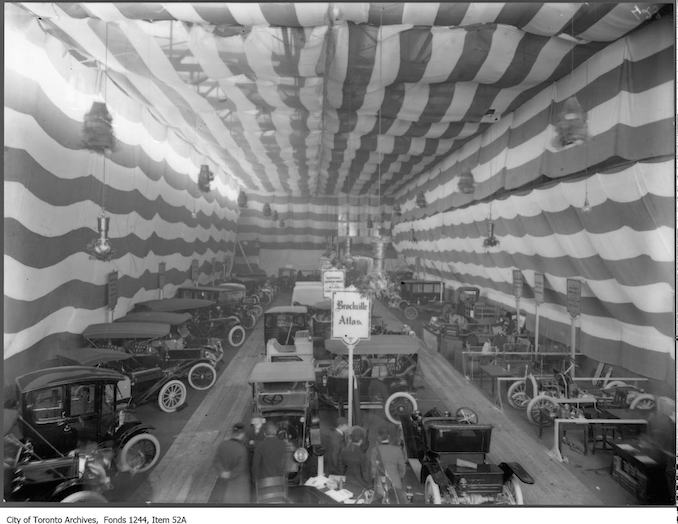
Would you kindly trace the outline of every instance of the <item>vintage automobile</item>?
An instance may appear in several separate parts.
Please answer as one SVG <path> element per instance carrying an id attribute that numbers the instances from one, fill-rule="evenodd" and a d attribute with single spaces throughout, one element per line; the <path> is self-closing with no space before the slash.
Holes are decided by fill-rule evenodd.
<path id="1" fill-rule="evenodd" d="M 130 408 L 155 400 L 158 406 L 163 412 L 172 413 L 185 406 L 187 395 L 187 387 L 181 379 L 181 373 L 176 373 L 171 369 L 163 369 L 159 366 L 149 367 L 148 362 L 144 362 L 143 356 L 124 351 L 102 347 L 79 347 L 60 350 L 51 362 L 57 365 L 79 365 L 92 366 L 115 370 L 125 376 L 118 384 L 118 402 Z"/>
<path id="2" fill-rule="evenodd" d="M 180 298 L 192 298 L 212 300 L 215 304 L 209 311 L 208 321 L 213 322 L 219 321 L 228 323 L 237 320 L 247 330 L 252 330 L 263 310 L 259 304 L 255 303 L 256 299 L 247 296 L 245 286 L 233 283 L 214 286 L 183 286 L 178 288 L 176 296 Z"/>
<path id="3" fill-rule="evenodd" d="M 257 297 L 261 305 L 266 306 L 272 302 L 274 294 L 273 288 L 270 284 L 267 275 L 262 273 L 263 274 L 232 274 L 230 280 L 225 283 L 236 283 L 246 286 L 247 296 Z"/>
<path id="4" fill-rule="evenodd" d="M 140 311 L 138 312 L 131 312 L 124 316 L 115 320 L 115 322 L 132 322 L 168 324 L 170 328 L 170 334 L 163 345 L 167 350 L 171 351 L 170 358 L 175 359 L 207 358 L 215 369 L 223 359 L 224 353 L 221 339 L 214 337 L 205 337 L 197 336 L 192 332 L 193 326 L 191 313 L 183 313 L 152 311 Z"/>
<path id="5" fill-rule="evenodd" d="M 82 335 L 93 348 L 109 348 L 123 351 L 132 354 L 140 365 L 148 369 L 158 368 L 169 371 L 173 376 L 187 381 L 192 388 L 198 390 L 206 390 L 214 385 L 217 375 L 215 367 L 216 355 L 208 348 L 184 348 L 183 338 L 172 338 L 172 326 L 166 323 L 150 322 L 115 322 L 89 325 Z"/>
<path id="6" fill-rule="evenodd" d="M 422 343 L 418 338 L 407 335 L 375 335 L 369 340 L 360 341 L 354 350 L 354 372 L 357 379 L 359 400 L 361 409 L 384 409 L 387 420 L 399 425 L 401 416 L 412 413 L 417 409 L 417 402 L 411 393 L 414 389 L 413 382 L 417 367 L 418 353 L 422 348 Z M 337 409 L 341 412 L 347 407 L 348 399 L 347 381 L 348 373 L 347 347 L 340 340 L 327 340 L 324 347 L 335 357 L 328 366 L 324 366 L 317 385 L 320 401 Z"/>
<path id="7" fill-rule="evenodd" d="M 307 337 L 311 329 L 311 325 L 308 308 L 304 306 L 276 306 L 267 310 L 264 315 L 264 339 L 267 343 L 270 339 L 274 339 L 281 345 L 286 346 L 295 344 L 296 334 L 299 331 L 304 331 Z"/>
<path id="8" fill-rule="evenodd" d="M 283 268 L 279 268 L 278 272 L 277 281 L 277 286 L 279 289 L 287 291 L 293 289 L 296 279 L 296 269 L 289 267 L 285 267 Z"/>
<path id="9" fill-rule="evenodd" d="M 323 452 L 321 447 L 317 397 L 314 389 L 315 375 L 313 365 L 307 361 L 299 362 L 260 362 L 255 365 L 249 378 L 253 396 L 253 417 L 263 418 L 268 422 L 274 422 L 278 427 L 278 437 L 286 442 L 289 454 L 287 465 L 288 477 L 291 483 L 304 484 L 306 474 L 305 470 L 310 454 L 319 455 Z"/>
<path id="10" fill-rule="evenodd" d="M 460 408 L 454 417 L 447 413 L 442 414 L 434 408 L 423 416 L 419 413 L 401 417 L 401 424 L 408 460 L 414 471 L 424 485 L 425 502 L 429 504 L 502 505 L 523 505 L 523 495 L 518 479 L 527 484 L 534 484 L 534 479 L 517 462 L 503 462 L 498 465 L 487 462 L 486 457 L 490 450 L 492 425 L 486 424 L 477 424 L 477 415 L 467 408 Z"/>
<path id="11" fill-rule="evenodd" d="M 28 493 L 34 486 L 30 483 L 43 482 L 48 464 L 36 464 L 31 469 L 31 475 L 18 473 L 26 453 L 46 459 L 60 458 L 76 449 L 92 448 L 92 443 L 103 450 L 112 449 L 113 463 L 118 471 L 144 472 L 149 470 L 159 459 L 160 446 L 157 438 L 150 431 L 154 428 L 141 422 L 120 401 L 119 385 L 129 378 L 114 370 L 89 366 L 61 366 L 42 369 L 22 375 L 15 380 L 18 417 L 16 438 L 28 449 L 23 449 L 12 466 L 15 472 L 14 487 Z M 71 495 L 70 488 L 79 491 L 74 482 L 51 490 L 54 495 Z M 85 467 L 79 460 L 78 467 Z"/>
<path id="12" fill-rule="evenodd" d="M 413 320 L 417 318 L 421 312 L 426 311 L 433 314 L 440 313 L 444 304 L 445 288 L 444 282 L 440 281 L 412 280 L 403 280 L 400 282 L 398 307 L 402 310 L 404 315 L 407 320 Z"/>
<path id="13" fill-rule="evenodd" d="M 223 315 L 220 308 L 215 301 L 198 298 L 169 298 L 144 301 L 136 304 L 131 312 L 139 312 L 148 311 L 189 313 L 192 317 L 190 330 L 196 335 L 208 339 L 218 338 L 227 342 L 230 347 L 239 348 L 244 344 L 246 337 L 245 327 L 241 323 L 240 318 L 235 315 Z M 256 318 L 252 315 L 250 321 L 256 323 Z"/>

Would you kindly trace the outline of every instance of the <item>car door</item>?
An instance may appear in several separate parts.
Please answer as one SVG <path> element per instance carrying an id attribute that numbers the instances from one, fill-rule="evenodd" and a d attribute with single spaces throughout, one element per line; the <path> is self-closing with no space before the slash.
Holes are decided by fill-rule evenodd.
<path id="1" fill-rule="evenodd" d="M 67 390 L 69 386 L 59 385 L 27 392 L 24 397 L 22 409 L 23 413 L 23 433 L 33 444 L 37 454 L 45 457 L 57 455 L 56 450 L 62 453 L 70 451 L 77 446 L 77 435 L 67 411 Z"/>

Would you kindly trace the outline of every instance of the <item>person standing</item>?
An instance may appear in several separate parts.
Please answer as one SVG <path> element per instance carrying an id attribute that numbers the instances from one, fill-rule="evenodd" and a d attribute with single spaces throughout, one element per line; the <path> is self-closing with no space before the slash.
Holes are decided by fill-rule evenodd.
<path id="1" fill-rule="evenodd" d="M 246 504 L 250 502 L 250 479 L 248 453 L 245 443 L 245 424 L 237 423 L 233 427 L 229 438 L 221 442 L 217 448 L 216 461 L 219 471 L 216 487 L 218 501 L 231 504 Z"/>
<path id="2" fill-rule="evenodd" d="M 287 447 L 285 443 L 277 437 L 277 427 L 275 423 L 271 422 L 267 422 L 264 426 L 264 438 L 256 443 L 253 456 L 252 465 L 252 472 L 255 482 L 264 478 L 271 477 L 282 477 L 286 475 L 287 451 Z"/>
<path id="3" fill-rule="evenodd" d="M 367 460 L 367 456 L 363 447 L 364 431 L 360 426 L 355 426 L 352 430 L 350 436 L 350 442 L 341 452 L 339 462 L 340 475 L 341 474 L 346 476 L 346 488 L 356 496 L 366 489 L 370 487 L 370 480 L 369 465 Z"/>
<path id="4" fill-rule="evenodd" d="M 324 460 L 324 468 L 326 474 L 341 474 L 339 461 L 341 453 L 345 446 L 346 438 L 349 428 L 347 421 L 343 416 L 337 419 L 336 427 L 328 431 L 326 430 L 321 433 L 321 441 L 322 445 L 325 449 Z"/>
<path id="5" fill-rule="evenodd" d="M 371 475 L 374 480 L 374 484 L 375 494 L 377 498 L 382 498 L 389 495 L 389 502 L 405 504 L 407 500 L 402 487 L 402 481 L 406 473 L 406 467 L 405 456 L 402 449 L 398 446 L 391 444 L 389 432 L 388 428 L 381 426 L 378 430 L 378 441 L 374 447 L 370 450 L 370 463 Z"/>

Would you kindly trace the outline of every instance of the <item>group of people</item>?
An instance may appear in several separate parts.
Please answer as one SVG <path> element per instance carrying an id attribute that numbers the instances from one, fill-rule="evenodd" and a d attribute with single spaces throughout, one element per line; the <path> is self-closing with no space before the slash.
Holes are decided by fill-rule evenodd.
<path id="1" fill-rule="evenodd" d="M 371 443 L 367 431 L 359 426 L 348 427 L 346 419 L 340 417 L 335 426 L 321 429 L 321 440 L 324 451 L 323 463 L 325 475 L 338 475 L 346 478 L 343 487 L 356 496 L 371 491 L 374 500 L 385 500 L 391 503 L 406 503 L 407 499 L 403 486 L 406 469 L 405 455 L 402 448 L 394 442 L 388 427 L 378 427 L 376 438 Z M 283 487 L 287 481 L 289 453 L 286 442 L 278 437 L 278 426 L 272 422 L 263 423 L 263 419 L 255 419 L 253 425 L 238 423 L 233 426 L 228 437 L 218 445 L 214 462 L 218 472 L 216 487 L 211 498 L 213 502 L 233 504 L 247 504 L 262 501 L 252 493 L 258 493 L 258 485 L 274 478 Z"/>
<path id="2" fill-rule="evenodd" d="M 382 426 L 378 428 L 376 438 L 372 443 L 365 429 L 359 426 L 348 427 L 346 419 L 340 417 L 335 428 L 321 433 L 322 443 L 325 450 L 324 458 L 325 474 L 345 476 L 344 487 L 356 497 L 369 490 L 373 490 L 374 500 L 381 500 L 386 498 L 389 503 L 407 503 L 403 482 L 406 472 L 405 454 L 402 448 L 396 444 L 388 427 Z"/>

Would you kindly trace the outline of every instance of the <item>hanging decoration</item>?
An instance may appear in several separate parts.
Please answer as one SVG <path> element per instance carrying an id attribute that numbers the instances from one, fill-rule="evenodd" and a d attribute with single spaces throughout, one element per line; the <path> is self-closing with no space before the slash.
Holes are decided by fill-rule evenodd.
<path id="1" fill-rule="evenodd" d="M 475 190 L 475 183 L 473 175 L 471 172 L 465 172 L 459 177 L 458 187 L 461 192 L 465 194 L 473 194 Z"/>
<path id="2" fill-rule="evenodd" d="M 274 210 L 272 214 L 272 219 L 277 222 L 279 215 L 277 210 Z"/>
<path id="3" fill-rule="evenodd" d="M 110 217 L 103 214 L 97 218 L 97 228 L 99 236 L 88 244 L 87 248 L 87 252 L 90 253 L 90 258 L 92 258 L 104 261 L 110 261 L 114 254 L 114 252 L 108 235 L 110 223 Z"/>
<path id="4" fill-rule="evenodd" d="M 423 191 L 421 191 L 417 193 L 416 199 L 416 203 L 420 208 L 424 208 L 427 206 L 427 202 Z"/>
<path id="5" fill-rule="evenodd" d="M 247 208 L 247 204 L 248 200 L 246 193 L 242 190 L 241 190 L 238 196 L 237 203 L 238 201 L 238 206 L 241 208 Z"/>
<path id="6" fill-rule="evenodd" d="M 267 217 L 270 217 L 272 213 L 271 207 L 269 203 L 265 203 L 263 207 L 263 215 Z"/>
<path id="7" fill-rule="evenodd" d="M 372 218 L 369 216 L 368 215 L 367 222 L 367 229 L 369 230 L 373 229 L 373 225 L 374 226 Z"/>
<path id="8" fill-rule="evenodd" d="M 483 244 L 484 247 L 494 247 L 499 244 L 499 240 L 495 237 L 494 232 L 494 224 L 490 218 L 488 228 L 488 237 L 484 239 Z"/>
<path id="9" fill-rule="evenodd" d="M 410 235 L 410 240 L 413 242 L 417 242 L 417 239 L 415 235 L 415 232 L 413 228 L 411 228 Z"/>
<path id="10" fill-rule="evenodd" d="M 393 215 L 397 217 L 400 217 L 402 214 L 401 208 L 399 204 L 394 204 L 392 210 L 393 208 Z"/>
<path id="11" fill-rule="evenodd" d="M 581 143 L 587 139 L 588 135 L 586 119 L 586 114 L 576 97 L 570 97 L 564 103 L 555 123 L 556 132 L 555 145 L 561 147 Z"/>
<path id="12" fill-rule="evenodd" d="M 201 166 L 198 178 L 198 186 L 203 192 L 207 192 L 211 191 L 211 183 L 214 179 L 214 175 L 211 171 L 208 165 L 204 164 Z"/>
<path id="13" fill-rule="evenodd" d="M 280 227 L 286 227 L 286 224 L 284 219 L 280 219 L 279 223 Z"/>
<path id="14" fill-rule="evenodd" d="M 115 147 L 115 138 L 112 126 L 112 117 L 109 112 L 105 102 L 100 102 L 94 101 L 88 113 L 84 114 L 83 131 L 83 141 L 85 148 L 96 152 L 103 153 L 107 150 L 112 151 Z"/>
<path id="15" fill-rule="evenodd" d="M 585 181 L 585 197 L 582 209 L 583 213 L 587 213 L 591 211 L 591 208 L 590 203 L 588 197 L 588 181 Z"/>

